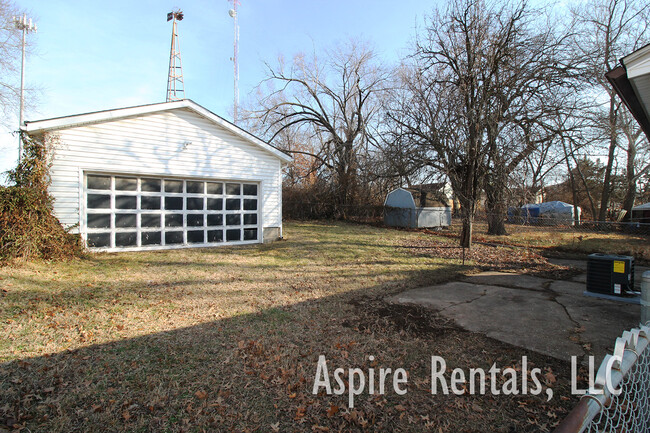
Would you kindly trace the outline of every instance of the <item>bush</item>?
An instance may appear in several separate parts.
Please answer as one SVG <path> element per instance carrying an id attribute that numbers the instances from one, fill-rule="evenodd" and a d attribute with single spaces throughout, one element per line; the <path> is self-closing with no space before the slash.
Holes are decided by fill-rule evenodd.
<path id="1" fill-rule="evenodd" d="M 37 258 L 48 259 L 69 259 L 80 255 L 83 251 L 80 236 L 69 233 L 53 214 L 52 199 L 47 190 L 49 179 L 49 153 L 45 144 L 24 136 L 23 138 L 24 148 L 22 161 L 16 169 L 8 173 L 9 178 L 15 185 L 7 187 L 0 187 L 0 261 L 4 262 L 14 258 L 27 259 Z"/>
<path id="2" fill-rule="evenodd" d="M 0 187 L 0 260 L 4 261 L 15 258 L 30 259 L 28 258 L 65 259 L 77 256 L 83 251 L 79 236 L 68 233 L 52 213 L 52 198 L 38 188 L 19 186 Z"/>

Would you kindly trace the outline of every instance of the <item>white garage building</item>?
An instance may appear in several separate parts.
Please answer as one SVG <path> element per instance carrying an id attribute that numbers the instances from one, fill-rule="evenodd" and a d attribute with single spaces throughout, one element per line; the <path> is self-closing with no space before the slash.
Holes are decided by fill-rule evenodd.
<path id="1" fill-rule="evenodd" d="M 281 167 L 292 160 L 289 156 L 190 100 L 170 102 L 133 107 L 27 122 L 23 129 L 32 137 L 49 142 L 52 146 L 52 157 L 50 194 L 54 197 L 54 213 L 65 227 L 76 226 L 90 249 L 111 251 L 175 248 L 256 243 L 278 239 L 282 234 Z"/>

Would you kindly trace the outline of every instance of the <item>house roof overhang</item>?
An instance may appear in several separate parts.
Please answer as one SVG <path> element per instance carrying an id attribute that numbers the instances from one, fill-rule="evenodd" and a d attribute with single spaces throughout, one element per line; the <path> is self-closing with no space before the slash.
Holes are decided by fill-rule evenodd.
<path id="1" fill-rule="evenodd" d="M 188 109 L 209 120 L 248 142 L 262 148 L 277 157 L 284 163 L 290 163 L 293 158 L 289 155 L 241 128 L 210 111 L 189 99 L 184 99 L 177 101 L 152 104 L 93 112 L 34 121 L 27 121 L 20 129 L 30 135 L 41 135 L 45 133 L 63 129 L 88 125 L 131 117 L 135 117 L 160 112 L 179 109 Z"/>
<path id="2" fill-rule="evenodd" d="M 637 121 L 646 136 L 650 141 L 650 45 L 647 45 L 642 48 L 621 59 L 621 65 L 606 73 L 605 76 L 621 99 L 629 109 L 631 113 Z"/>

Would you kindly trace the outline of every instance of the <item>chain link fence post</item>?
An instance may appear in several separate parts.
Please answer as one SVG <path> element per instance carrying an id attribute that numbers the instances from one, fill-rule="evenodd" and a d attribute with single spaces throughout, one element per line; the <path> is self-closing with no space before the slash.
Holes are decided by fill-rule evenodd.
<path id="1" fill-rule="evenodd" d="M 642 274 L 641 289 L 641 324 L 647 325 L 650 320 L 650 271 L 647 271 Z"/>

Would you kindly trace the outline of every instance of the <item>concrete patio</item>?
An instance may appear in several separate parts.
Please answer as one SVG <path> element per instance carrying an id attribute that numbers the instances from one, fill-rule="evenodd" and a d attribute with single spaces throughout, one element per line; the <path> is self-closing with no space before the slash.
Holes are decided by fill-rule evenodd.
<path id="1" fill-rule="evenodd" d="M 492 338 L 567 361 L 574 355 L 581 357 L 584 362 L 585 356 L 595 355 L 598 363 L 605 354 L 612 351 L 616 339 L 625 330 L 638 326 L 640 319 L 640 305 L 585 296 L 585 272 L 569 280 L 558 280 L 546 279 L 523 274 L 498 272 L 483 272 L 441 285 L 410 290 L 388 299 L 393 303 L 421 305 L 433 309 L 468 331 L 482 333 Z M 586 270 L 586 261 L 558 260 L 553 262 Z M 646 268 L 638 267 L 635 270 L 637 287 Z"/>

